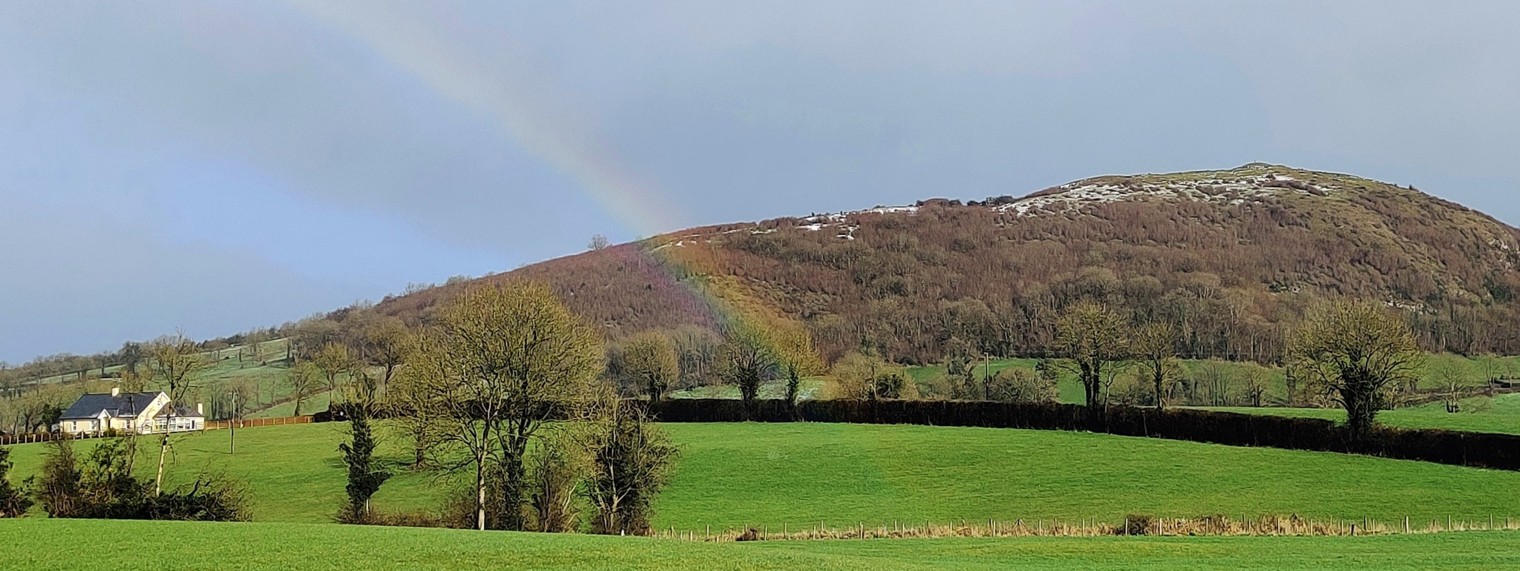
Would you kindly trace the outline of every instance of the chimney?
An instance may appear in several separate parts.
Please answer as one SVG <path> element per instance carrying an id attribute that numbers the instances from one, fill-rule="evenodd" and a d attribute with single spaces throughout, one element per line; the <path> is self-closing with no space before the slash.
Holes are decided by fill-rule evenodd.
<path id="1" fill-rule="evenodd" d="M 111 396 L 114 397 L 118 397 L 120 394 L 120 388 L 118 387 L 113 387 L 111 391 Z"/>
<path id="2" fill-rule="evenodd" d="M 204 408 L 203 403 L 197 403 L 196 409 L 198 415 L 204 416 Z"/>

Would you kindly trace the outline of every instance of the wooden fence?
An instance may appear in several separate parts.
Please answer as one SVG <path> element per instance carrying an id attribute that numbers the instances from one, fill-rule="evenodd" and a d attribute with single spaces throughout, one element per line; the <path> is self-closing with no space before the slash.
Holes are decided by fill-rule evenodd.
<path id="1" fill-rule="evenodd" d="M 314 418 L 311 414 L 302 416 L 271 418 L 241 419 L 236 421 L 236 429 L 270 426 L 276 426 L 314 423 Z M 205 430 L 218 430 L 231 428 L 235 421 L 207 421 L 205 425 Z"/>

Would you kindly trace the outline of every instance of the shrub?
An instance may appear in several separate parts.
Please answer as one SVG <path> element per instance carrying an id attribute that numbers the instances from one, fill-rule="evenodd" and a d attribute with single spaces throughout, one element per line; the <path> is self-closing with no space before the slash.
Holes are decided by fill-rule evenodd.
<path id="1" fill-rule="evenodd" d="M 1123 535 L 1148 535 L 1156 531 L 1155 526 L 1155 520 L 1154 516 L 1142 514 L 1133 514 L 1126 516 L 1124 525 L 1121 531 Z"/>
<path id="2" fill-rule="evenodd" d="M 69 438 L 61 437 L 48 443 L 40 480 L 35 492 L 36 497 L 50 517 L 59 518 L 75 517 L 81 498 L 81 484 L 82 476 Z"/>
<path id="3" fill-rule="evenodd" d="M 99 443 L 81 468 L 68 438 L 61 438 L 52 442 L 44 462 L 41 481 L 35 493 L 49 515 L 56 518 L 70 517 L 78 518 L 206 521 L 245 521 L 250 519 L 246 489 L 242 484 L 218 475 L 200 476 L 191 484 L 155 495 L 151 481 L 137 479 L 132 473 L 136 442 L 130 438 L 104 440 Z"/>
<path id="4" fill-rule="evenodd" d="M 33 503 L 26 493 L 31 481 L 29 478 L 20 489 L 12 485 L 8 478 L 8 473 L 13 466 L 8 458 L 11 450 L 0 446 L 0 518 L 12 518 L 24 516 Z"/>

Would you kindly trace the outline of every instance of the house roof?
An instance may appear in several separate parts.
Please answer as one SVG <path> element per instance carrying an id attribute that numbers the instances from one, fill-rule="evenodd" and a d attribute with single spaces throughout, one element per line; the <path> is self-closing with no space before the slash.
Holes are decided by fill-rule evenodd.
<path id="1" fill-rule="evenodd" d="M 176 418 L 201 418 L 204 416 L 193 407 L 189 407 L 182 405 L 172 405 L 163 407 L 157 414 L 155 418 L 166 418 L 169 414 L 171 408 L 174 409 L 173 413 Z"/>
<path id="2" fill-rule="evenodd" d="M 63 420 L 91 419 L 98 417 L 103 410 L 114 417 L 136 416 L 155 399 L 160 396 L 162 392 L 142 392 L 138 393 L 121 393 L 115 396 L 108 393 L 102 394 L 84 394 L 59 417 Z"/>

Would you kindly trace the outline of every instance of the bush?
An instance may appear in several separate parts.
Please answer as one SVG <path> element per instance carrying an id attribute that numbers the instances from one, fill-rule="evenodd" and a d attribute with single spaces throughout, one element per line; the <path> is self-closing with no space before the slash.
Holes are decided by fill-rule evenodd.
<path id="1" fill-rule="evenodd" d="M 1155 526 L 1155 520 L 1154 516 L 1141 514 L 1133 514 L 1126 516 L 1124 525 L 1121 531 L 1121 535 L 1128 535 L 1139 536 L 1148 535 L 1156 531 Z"/>
<path id="2" fill-rule="evenodd" d="M 59 518 L 75 517 L 81 498 L 81 481 L 83 476 L 78 467 L 71 440 L 65 436 L 49 442 L 47 446 L 48 450 L 44 458 L 40 482 L 34 492 L 36 498 L 50 517 Z"/>
<path id="3" fill-rule="evenodd" d="M 41 482 L 34 494 L 51 517 L 70 518 L 211 521 L 246 521 L 250 519 L 246 489 L 239 483 L 216 475 L 199 477 L 191 484 L 155 495 L 152 484 L 133 475 L 134 441 L 130 438 L 103 440 L 97 445 L 81 469 L 68 438 L 61 438 L 52 442 L 44 462 Z"/>
<path id="4" fill-rule="evenodd" d="M 8 473 L 13 466 L 8 458 L 11 450 L 0 446 L 0 518 L 14 518 L 24 516 L 33 503 L 26 493 L 31 481 L 29 478 L 20 489 L 12 485 L 8 478 Z"/>

